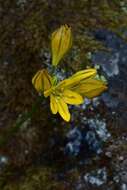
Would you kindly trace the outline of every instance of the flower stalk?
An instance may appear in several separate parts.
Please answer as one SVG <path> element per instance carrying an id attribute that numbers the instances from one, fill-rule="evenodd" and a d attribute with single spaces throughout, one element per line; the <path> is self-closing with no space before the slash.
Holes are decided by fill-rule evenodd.
<path id="1" fill-rule="evenodd" d="M 55 74 L 56 68 L 59 63 L 64 56 L 71 47 L 72 45 L 72 35 L 71 28 L 66 25 L 62 25 L 61 27 L 54 31 L 51 38 L 52 60 L 52 69 L 51 76 L 46 69 L 39 70 L 35 75 L 32 80 L 32 83 L 38 93 L 42 94 L 45 98 L 49 97 L 50 99 L 50 108 L 52 113 L 55 114 L 59 113 L 62 118 L 66 121 L 70 121 L 71 117 L 69 110 L 68 105 L 78 105 L 83 103 L 85 98 L 93 98 L 99 95 L 104 91 L 107 89 L 106 83 L 100 80 L 94 79 L 97 74 L 97 73 L 96 69 L 90 68 L 92 69 L 87 69 L 76 72 L 74 75 L 59 82 L 57 81 L 57 77 Z"/>

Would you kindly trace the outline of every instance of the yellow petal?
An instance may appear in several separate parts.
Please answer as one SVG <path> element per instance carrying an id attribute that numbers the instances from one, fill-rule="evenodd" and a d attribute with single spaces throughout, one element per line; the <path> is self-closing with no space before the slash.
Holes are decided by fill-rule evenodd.
<path id="1" fill-rule="evenodd" d="M 44 92 L 44 97 L 46 97 L 50 96 L 50 95 L 52 92 L 52 86 L 51 88 L 45 91 Z"/>
<path id="2" fill-rule="evenodd" d="M 61 28 L 57 30 L 54 32 L 53 31 L 51 42 L 52 56 L 52 63 L 53 65 L 57 65 L 58 63 L 58 55 L 59 51 L 60 43 L 62 36 L 62 26 Z"/>
<path id="3" fill-rule="evenodd" d="M 67 104 L 78 105 L 83 103 L 84 101 L 84 100 L 81 95 L 77 93 L 70 90 L 65 90 L 63 93 L 63 99 Z"/>
<path id="4" fill-rule="evenodd" d="M 55 97 L 51 94 L 50 97 L 50 107 L 53 114 L 56 114 L 58 110 L 58 109 Z"/>
<path id="5" fill-rule="evenodd" d="M 55 67 L 56 66 L 65 54 L 70 48 L 72 43 L 72 36 L 70 27 L 66 26 L 68 25 L 63 25 L 54 32 L 53 32 L 51 40 L 52 57 L 52 63 Z"/>
<path id="6" fill-rule="evenodd" d="M 107 89 L 107 87 L 105 83 L 101 81 L 94 79 L 90 79 L 86 80 L 85 82 L 83 82 L 74 88 L 72 89 L 75 91 L 78 93 L 79 93 L 83 96 L 88 98 L 92 98 L 97 96 L 101 94 L 101 93 Z"/>
<path id="7" fill-rule="evenodd" d="M 74 75 L 73 74 L 71 78 L 77 78 L 77 80 L 79 76 L 79 79 L 85 79 L 90 78 L 95 76 L 97 72 L 96 69 L 92 68 L 91 69 L 87 69 L 76 72 Z"/>
<path id="8" fill-rule="evenodd" d="M 37 91 L 40 92 L 44 92 L 42 91 L 49 90 L 51 87 L 51 82 L 52 78 L 51 77 L 48 73 L 46 69 L 41 69 L 43 70 L 38 71 L 35 75 L 32 80 L 32 83 Z"/>
<path id="9" fill-rule="evenodd" d="M 52 78 L 51 77 L 48 73 L 46 69 L 43 69 L 43 75 L 44 87 L 44 91 L 47 90 L 49 90 L 51 87 L 51 82 Z"/>
<path id="10" fill-rule="evenodd" d="M 96 69 L 85 69 L 87 70 L 82 70 L 76 73 L 69 78 L 62 81 L 57 85 L 57 88 L 73 88 L 74 86 L 79 84 L 79 82 L 80 82 L 93 77 L 96 75 Z"/>
<path id="11" fill-rule="evenodd" d="M 40 92 L 42 92 L 44 90 L 43 77 L 43 71 L 41 70 L 39 71 L 38 71 L 32 79 L 32 83 L 37 91 Z"/>
<path id="12" fill-rule="evenodd" d="M 72 36 L 70 27 L 69 27 L 66 25 L 63 26 L 63 32 L 62 30 L 63 33 L 62 34 L 61 43 L 59 51 L 59 54 L 60 60 L 64 55 L 70 48 L 72 44 Z"/>
<path id="13" fill-rule="evenodd" d="M 61 116 L 64 120 L 68 122 L 69 120 L 70 122 L 70 112 L 69 112 L 67 104 L 66 104 L 62 98 L 59 98 L 57 101 L 58 111 Z"/>

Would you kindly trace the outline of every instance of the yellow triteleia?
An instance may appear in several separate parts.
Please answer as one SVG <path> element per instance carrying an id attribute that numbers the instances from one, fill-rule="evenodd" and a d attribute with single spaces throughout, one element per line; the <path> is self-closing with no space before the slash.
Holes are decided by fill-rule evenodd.
<path id="1" fill-rule="evenodd" d="M 94 79 L 94 77 L 96 74 L 96 70 L 94 69 L 88 69 L 80 71 L 76 73 L 67 79 L 66 79 L 62 81 L 57 84 L 53 82 L 53 79 L 48 73 L 45 69 L 42 70 L 37 72 L 37 74 L 33 77 L 32 82 L 34 86 L 38 92 L 42 92 L 46 98 L 47 97 L 50 96 L 50 107 L 53 114 L 55 114 L 58 112 L 65 121 L 70 121 L 70 115 L 67 104 L 76 105 L 82 104 L 83 102 L 83 98 L 85 97 L 92 98 L 99 95 L 101 93 L 105 90 L 107 89 L 107 87 L 105 83 L 101 81 Z"/>
<path id="2" fill-rule="evenodd" d="M 57 65 L 66 53 L 70 48 L 72 44 L 72 37 L 71 28 L 66 25 L 63 25 L 55 31 L 53 33 L 51 38 L 51 42 L 52 56 L 52 63 L 54 66 L 58 66 Z"/>

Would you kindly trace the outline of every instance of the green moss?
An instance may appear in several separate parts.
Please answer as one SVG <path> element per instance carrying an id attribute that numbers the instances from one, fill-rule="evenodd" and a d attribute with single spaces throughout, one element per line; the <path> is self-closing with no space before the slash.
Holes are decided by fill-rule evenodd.
<path id="1" fill-rule="evenodd" d="M 34 168 L 29 170 L 28 169 L 25 175 L 21 179 L 14 182 L 12 181 L 11 183 L 11 181 L 6 184 L 2 186 L 1 185 L 2 190 L 51 190 L 64 189 L 64 187 L 61 183 L 54 180 L 53 177 L 53 173 L 54 171 L 50 168 L 46 167 L 42 167 L 38 168 Z"/>

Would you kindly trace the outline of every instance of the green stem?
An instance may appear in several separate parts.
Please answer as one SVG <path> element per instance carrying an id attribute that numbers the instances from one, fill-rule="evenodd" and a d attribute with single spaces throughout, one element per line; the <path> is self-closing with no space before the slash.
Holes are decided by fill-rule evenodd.
<path id="1" fill-rule="evenodd" d="M 51 73 L 53 77 L 55 74 L 56 68 L 57 67 L 53 65 L 52 68 L 52 70 Z"/>
<path id="2" fill-rule="evenodd" d="M 17 121 L 15 125 L 10 129 L 9 129 L 5 135 L 0 137 L 0 147 L 8 142 L 10 138 L 11 138 L 13 134 L 15 134 L 28 119 L 32 118 L 33 114 L 38 110 L 38 106 L 42 103 L 43 98 L 41 95 L 39 98 L 38 96 L 37 102 L 34 103 L 36 104 L 33 104 L 30 112 L 24 113 L 20 119 L 20 121 Z"/>

